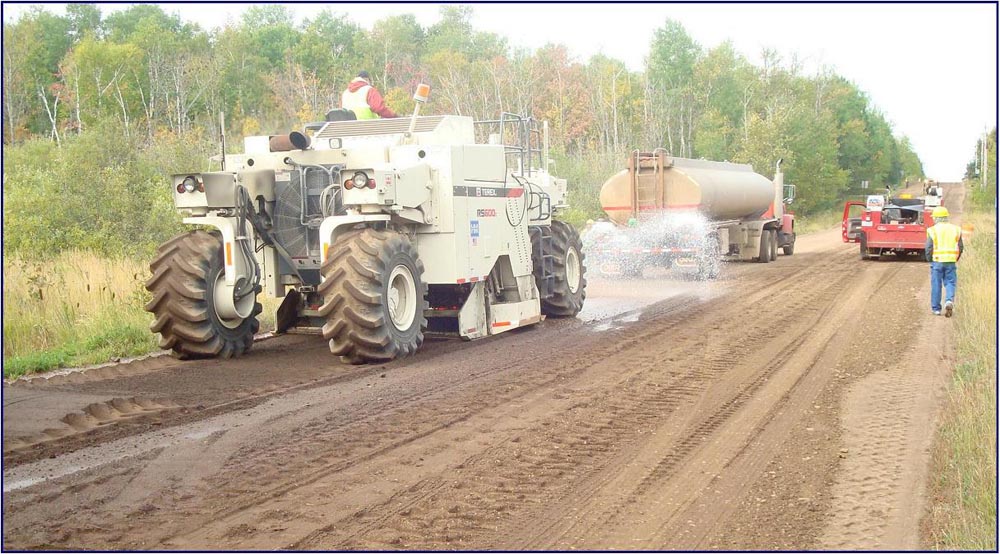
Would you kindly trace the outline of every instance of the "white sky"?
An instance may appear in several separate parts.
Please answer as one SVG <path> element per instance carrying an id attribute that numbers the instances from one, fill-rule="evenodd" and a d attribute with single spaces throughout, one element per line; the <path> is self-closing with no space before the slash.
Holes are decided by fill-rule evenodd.
<path id="1" fill-rule="evenodd" d="M 473 28 L 508 36 L 510 46 L 536 48 L 550 42 L 565 44 L 578 61 L 585 62 L 592 54 L 601 53 L 624 61 L 633 70 L 641 69 L 654 31 L 669 17 L 678 20 L 695 40 L 707 49 L 729 39 L 739 53 L 758 64 L 763 47 L 775 49 L 786 59 L 797 56 L 809 74 L 824 65 L 856 83 L 888 117 L 897 135 L 908 135 L 929 177 L 944 181 L 959 180 L 974 153 L 976 140 L 997 121 L 997 4 L 745 4 L 603 4 L 599 5 L 509 4 L 474 5 Z M 369 29 L 375 21 L 389 15 L 410 12 L 426 27 L 439 20 L 439 4 L 288 4 L 300 20 L 327 9 L 348 14 L 349 19 Z M 208 29 L 236 21 L 249 4 L 163 4 L 164 10 Z M 4 21 L 10 21 L 28 9 L 28 5 L 4 4 Z M 98 4 L 104 14 L 128 7 L 120 4 Z M 64 10 L 61 5 L 51 4 L 46 8 L 61 14 Z"/>

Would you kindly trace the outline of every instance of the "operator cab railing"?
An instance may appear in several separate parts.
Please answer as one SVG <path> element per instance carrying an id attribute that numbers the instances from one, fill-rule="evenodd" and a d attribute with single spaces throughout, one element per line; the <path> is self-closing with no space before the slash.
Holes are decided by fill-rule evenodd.
<path id="1" fill-rule="evenodd" d="M 477 144 L 498 144 L 504 146 L 508 162 L 508 167 L 516 166 L 515 173 L 523 177 L 530 177 L 540 169 L 548 171 L 548 127 L 546 122 L 540 122 L 534 118 L 506 112 L 502 112 L 499 119 L 475 121 L 474 124 Z"/>

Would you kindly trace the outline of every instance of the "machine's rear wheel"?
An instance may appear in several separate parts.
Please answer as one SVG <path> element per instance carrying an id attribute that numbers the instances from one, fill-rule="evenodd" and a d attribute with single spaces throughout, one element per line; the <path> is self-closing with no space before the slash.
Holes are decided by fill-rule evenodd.
<path id="1" fill-rule="evenodd" d="M 383 362 L 415 353 L 423 341 L 427 323 L 424 312 L 428 305 L 425 298 L 427 290 L 422 278 L 424 268 L 412 243 L 401 233 L 365 228 L 348 232 L 338 237 L 321 269 L 322 281 L 318 289 L 323 298 L 320 314 L 327 319 L 322 334 L 328 340 L 331 352 L 349 363 Z"/>
<path id="2" fill-rule="evenodd" d="M 254 334 L 260 329 L 256 316 L 261 312 L 261 305 L 256 302 L 256 291 L 235 303 L 251 314 L 245 318 L 224 318 L 216 311 L 215 290 L 224 279 L 223 248 L 220 234 L 197 230 L 177 236 L 160 246 L 156 257 L 150 265 L 152 277 L 145 283 L 145 287 L 154 297 L 144 308 L 155 315 L 155 319 L 150 328 L 161 335 L 160 348 L 172 350 L 175 356 L 182 359 L 205 357 L 229 358 L 239 356 L 251 348 Z"/>
<path id="3" fill-rule="evenodd" d="M 864 234 L 860 234 L 859 242 L 860 256 L 861 260 L 869 260 L 871 256 L 870 255 L 868 250 L 866 238 Z"/>
<path id="4" fill-rule="evenodd" d="M 772 262 L 777 260 L 778 241 L 777 240 L 777 230 L 770 230 L 769 232 L 770 236 L 769 240 L 770 246 L 770 250 L 769 257 Z"/>
<path id="5" fill-rule="evenodd" d="M 561 221 L 553 220 L 550 227 L 552 237 L 554 284 L 549 298 L 541 300 L 541 310 L 544 315 L 556 317 L 573 317 L 582 309 L 586 295 L 585 265 L 581 239 L 575 228 Z"/>

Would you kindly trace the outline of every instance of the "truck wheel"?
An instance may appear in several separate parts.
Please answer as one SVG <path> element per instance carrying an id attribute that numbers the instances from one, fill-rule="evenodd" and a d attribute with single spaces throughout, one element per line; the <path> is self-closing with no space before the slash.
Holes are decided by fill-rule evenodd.
<path id="1" fill-rule="evenodd" d="M 777 242 L 777 230 L 770 230 L 770 237 L 769 241 L 770 245 L 770 253 L 769 255 L 771 263 L 777 260 L 777 250 L 778 249 Z"/>
<path id="2" fill-rule="evenodd" d="M 263 308 L 256 301 L 256 291 L 237 302 L 237 308 L 244 313 L 249 313 L 248 317 L 227 319 L 217 313 L 214 290 L 216 285 L 224 279 L 223 246 L 220 234 L 197 230 L 176 236 L 158 248 L 157 255 L 150 267 L 152 275 L 144 286 L 154 297 L 144 308 L 156 317 L 149 328 L 161 336 L 159 347 L 171 350 L 174 356 L 183 359 L 214 357 L 227 358 L 240 356 L 251 348 L 254 334 L 259 330 L 259 323 L 256 317 Z"/>
<path id="3" fill-rule="evenodd" d="M 871 257 L 868 250 L 866 238 L 864 234 L 861 234 L 859 238 L 860 256 L 862 260 L 869 260 Z"/>
<path id="4" fill-rule="evenodd" d="M 347 232 L 338 238 L 321 268 L 322 281 L 317 290 L 324 299 L 318 313 L 327 320 L 321 331 L 332 353 L 349 363 L 383 362 L 415 353 L 423 341 L 427 323 L 424 312 L 428 305 L 425 298 L 427 290 L 422 278 L 424 268 L 415 248 L 408 238 L 400 233 L 367 228 Z"/>
<path id="5" fill-rule="evenodd" d="M 634 259 L 623 256 L 619 265 L 621 276 L 628 279 L 640 279 L 643 277 L 644 265 L 643 260 L 639 259 Z"/>
<path id="6" fill-rule="evenodd" d="M 770 260 L 770 231 L 764 228 L 761 232 L 759 251 L 759 254 L 757 258 L 757 263 L 768 263 Z"/>
<path id="7" fill-rule="evenodd" d="M 541 301 L 541 310 L 544 315 L 555 317 L 573 317 L 581 310 L 586 297 L 585 258 L 582 249 L 582 242 L 576 229 L 561 221 L 553 220 L 550 225 L 552 235 L 554 283 L 550 297 Z"/>
<path id="8" fill-rule="evenodd" d="M 783 246 L 782 249 L 784 255 L 790 256 L 794 254 L 794 235 L 793 235 L 790 243 Z"/>

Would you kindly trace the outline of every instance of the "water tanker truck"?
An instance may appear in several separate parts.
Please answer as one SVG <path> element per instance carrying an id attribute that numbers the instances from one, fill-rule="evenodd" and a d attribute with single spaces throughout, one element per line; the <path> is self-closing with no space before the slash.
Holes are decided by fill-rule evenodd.
<path id="1" fill-rule="evenodd" d="M 695 269 L 700 278 L 717 278 L 722 260 L 740 260 L 764 263 L 775 261 L 779 247 L 787 255 L 793 255 L 795 242 L 794 215 L 785 209 L 794 197 L 794 185 L 785 185 L 778 160 L 773 181 L 754 172 L 751 165 L 670 157 L 663 148 L 650 152 L 633 152 L 626 168 L 607 179 L 600 192 L 601 205 L 609 220 L 593 225 L 585 238 L 588 254 L 604 274 L 639 277 L 645 267 L 683 267 Z"/>

